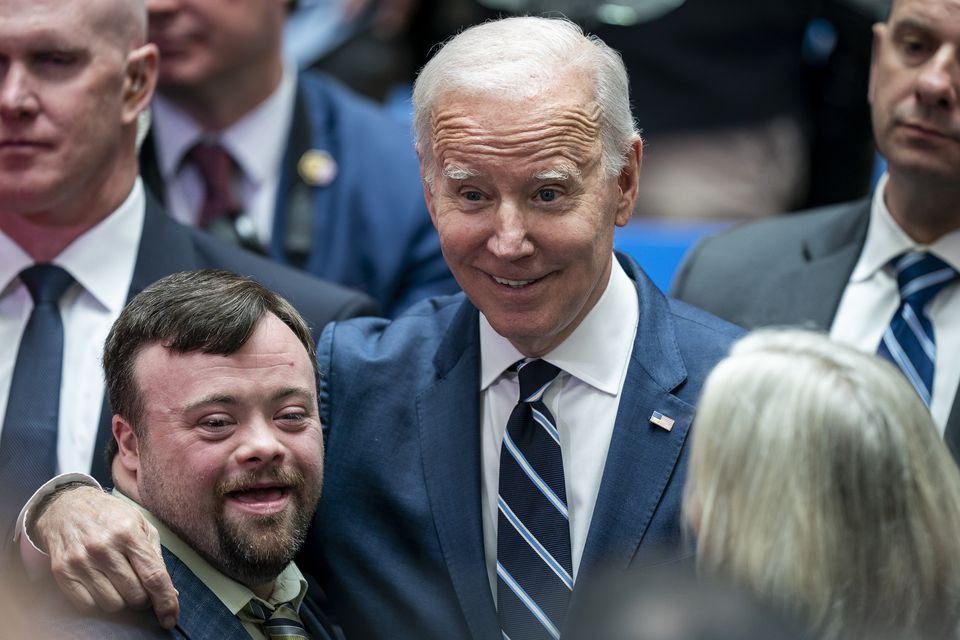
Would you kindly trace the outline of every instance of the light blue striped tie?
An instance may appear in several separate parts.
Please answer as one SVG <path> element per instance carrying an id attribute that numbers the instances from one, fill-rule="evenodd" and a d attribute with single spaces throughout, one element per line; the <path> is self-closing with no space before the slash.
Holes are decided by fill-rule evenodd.
<path id="1" fill-rule="evenodd" d="M 555 420 L 542 400 L 543 394 L 559 373 L 558 368 L 542 360 L 529 360 L 518 363 L 520 398 L 509 419 L 501 450 L 499 479 L 497 548 L 498 614 L 503 637 L 511 640 L 558 639 L 573 588 L 568 512 L 560 444 Z"/>
<path id="2" fill-rule="evenodd" d="M 933 327 L 925 311 L 926 307 L 939 292 L 957 277 L 956 271 L 940 259 L 926 252 L 910 252 L 900 256 L 892 262 L 896 271 L 901 302 L 882 338 L 877 352 L 899 367 L 928 407 L 931 401 L 935 362 L 936 346 Z"/>

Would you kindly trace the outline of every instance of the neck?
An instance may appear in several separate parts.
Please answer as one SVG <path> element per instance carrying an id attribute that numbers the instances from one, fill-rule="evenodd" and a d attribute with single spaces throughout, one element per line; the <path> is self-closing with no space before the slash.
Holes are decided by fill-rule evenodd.
<path id="1" fill-rule="evenodd" d="M 273 580 L 267 583 L 252 585 L 254 584 L 247 584 L 246 586 L 258 597 L 265 601 L 269 601 L 270 597 L 273 593 L 275 587 L 276 581 Z"/>
<path id="2" fill-rule="evenodd" d="M 884 192 L 884 201 L 893 218 L 904 231 L 917 243 L 928 244 L 953 231 L 960 229 L 960 181 L 924 181 L 891 173 Z"/>
<path id="3" fill-rule="evenodd" d="M 245 70 L 244 74 L 237 74 L 207 83 L 201 86 L 171 86 L 167 84 L 159 85 L 162 95 L 183 111 L 201 127 L 207 131 L 220 131 L 233 125 L 266 101 L 279 87 L 283 74 L 283 64 L 279 50 L 276 55 L 262 61 L 254 68 Z"/>
<path id="4" fill-rule="evenodd" d="M 138 173 L 136 159 L 131 153 L 128 159 L 112 163 L 101 172 L 104 177 L 102 182 L 96 179 L 90 181 L 94 188 L 85 185 L 87 193 L 61 193 L 47 206 L 37 209 L 18 209 L 11 211 L 0 210 L 0 229 L 23 249 L 35 262 L 42 263 L 51 262 L 79 237 L 106 218 L 122 204 L 132 189 Z"/>

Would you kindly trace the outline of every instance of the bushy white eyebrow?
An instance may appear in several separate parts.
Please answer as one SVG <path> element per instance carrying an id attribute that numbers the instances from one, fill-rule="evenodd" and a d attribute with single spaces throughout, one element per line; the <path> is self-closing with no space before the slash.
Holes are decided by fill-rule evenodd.
<path id="1" fill-rule="evenodd" d="M 479 175 L 479 171 L 468 169 L 454 165 L 449 165 L 444 168 L 442 173 L 444 177 L 454 180 L 462 180 Z"/>
<path id="2" fill-rule="evenodd" d="M 575 167 L 558 167 L 539 172 L 534 175 L 534 180 L 550 180 L 563 181 L 568 180 L 573 176 L 578 177 L 582 174 L 579 169 Z"/>

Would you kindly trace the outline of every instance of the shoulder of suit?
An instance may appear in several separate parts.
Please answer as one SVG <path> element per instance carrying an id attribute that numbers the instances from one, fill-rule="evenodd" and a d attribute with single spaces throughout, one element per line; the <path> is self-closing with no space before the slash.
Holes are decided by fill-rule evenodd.
<path id="1" fill-rule="evenodd" d="M 805 236 L 831 226 L 869 214 L 869 200 L 861 199 L 854 201 L 831 205 L 780 215 L 763 220 L 744 222 L 700 242 L 703 246 L 748 245 L 745 249 L 762 252 L 771 252 L 779 249 L 778 242 L 793 244 L 800 242 Z"/>
<path id="2" fill-rule="evenodd" d="M 416 303 L 395 319 L 376 318 L 368 317 L 347 320 L 329 324 L 323 332 L 318 349 L 322 351 L 325 347 L 335 349 L 338 357 L 367 359 L 396 358 L 404 356 L 416 358 L 417 354 L 431 358 L 446 335 L 455 317 L 468 303 L 463 293 L 431 298 Z"/>
<path id="3" fill-rule="evenodd" d="M 330 110 L 325 119 L 333 130 L 325 133 L 333 133 L 335 137 L 349 136 L 373 143 L 379 148 L 392 148 L 404 156 L 414 156 L 412 135 L 408 127 L 395 118 L 381 105 L 357 93 L 334 78 L 315 70 L 306 70 L 299 73 L 300 88 L 308 111 L 312 115 L 323 109 Z"/>

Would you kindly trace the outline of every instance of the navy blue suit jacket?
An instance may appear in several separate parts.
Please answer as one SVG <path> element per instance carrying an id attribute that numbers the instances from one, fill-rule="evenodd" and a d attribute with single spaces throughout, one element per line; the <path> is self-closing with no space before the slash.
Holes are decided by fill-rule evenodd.
<path id="1" fill-rule="evenodd" d="M 315 338 L 329 321 L 377 313 L 377 307 L 367 296 L 304 274 L 218 240 L 200 231 L 181 225 L 168 216 L 156 201 L 148 193 L 143 231 L 137 256 L 132 282 L 127 296 L 128 300 L 158 279 L 176 272 L 205 268 L 220 268 L 251 277 L 286 298 L 304 317 L 310 325 Z M 105 395 L 91 473 L 102 484 L 111 484 L 110 472 L 103 457 L 107 441 L 112 438 L 111 423 L 112 413 Z"/>
<path id="2" fill-rule="evenodd" d="M 319 577 L 347 637 L 492 640 L 501 637 L 484 559 L 481 517 L 480 353 L 477 309 L 462 294 L 424 302 L 394 321 L 363 319 L 328 325 L 320 339 L 318 356 L 322 373 L 321 419 L 327 430 L 325 485 L 313 529 L 299 564 Z M 741 330 L 686 304 L 667 299 L 629 258 L 620 258 L 636 286 L 639 302 L 639 325 L 596 506 L 581 563 L 570 616 L 574 617 L 584 586 L 605 569 L 615 571 L 681 554 L 680 502 L 686 472 L 687 442 L 696 399 L 706 375 Z M 655 410 L 676 420 L 670 432 L 648 422 Z"/>
<path id="3" fill-rule="evenodd" d="M 312 70 L 299 74 L 294 114 L 283 164 L 276 206 L 271 244 L 265 251 L 275 260 L 301 268 L 317 276 L 368 293 L 391 317 L 422 298 L 456 292 L 458 287 L 446 265 L 424 201 L 418 164 L 409 130 L 390 118 L 380 107 L 356 95 L 331 78 Z M 306 183 L 296 167 L 303 153 L 311 149 L 326 151 L 336 162 L 336 176 L 327 186 L 317 186 Z M 156 164 L 152 139 L 148 139 L 141 153 L 142 174 L 154 193 L 162 198 L 166 190 Z"/>
<path id="4" fill-rule="evenodd" d="M 40 637 L 93 640 L 137 640 L 147 638 L 174 638 L 184 640 L 249 640 L 249 635 L 236 615 L 232 614 L 206 585 L 175 556 L 164 548 L 163 557 L 175 588 L 179 591 L 180 615 L 176 627 L 169 631 L 162 629 L 151 611 L 125 611 L 118 614 L 81 614 L 74 611 L 62 600 L 58 588 L 50 586 L 50 601 L 45 604 L 43 631 L 49 634 Z M 301 604 L 299 614 L 304 626 L 314 640 L 332 640 L 339 637 L 308 595 Z"/>

